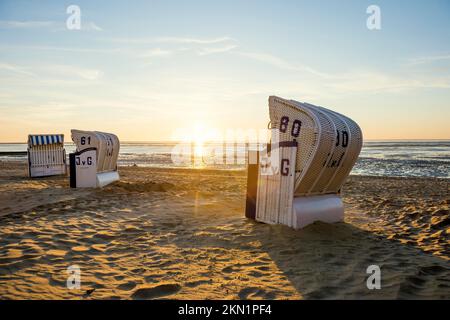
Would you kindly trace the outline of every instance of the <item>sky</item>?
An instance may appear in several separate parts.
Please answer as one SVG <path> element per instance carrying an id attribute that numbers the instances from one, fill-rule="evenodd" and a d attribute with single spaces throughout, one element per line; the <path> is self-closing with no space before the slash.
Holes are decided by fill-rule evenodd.
<path id="1" fill-rule="evenodd" d="M 96 130 L 116 133 L 122 141 L 156 141 L 179 140 L 194 130 L 201 132 L 266 128 L 268 120 L 268 96 L 273 95 L 323 106 L 344 114 L 355 120 L 362 128 L 365 139 L 450 139 L 450 0 L 412 1 L 399 0 L 393 1 L 364 0 L 274 1 L 255 0 L 237 1 L 76 1 L 0 1 L 0 142 L 25 142 L 29 133 L 63 133 L 70 136 L 70 129 Z M 69 5 L 77 5 L 81 11 L 80 30 L 69 30 L 66 23 L 71 14 L 66 12 Z M 366 20 L 372 15 L 366 11 L 371 4 L 380 7 L 381 29 L 369 30 Z"/>

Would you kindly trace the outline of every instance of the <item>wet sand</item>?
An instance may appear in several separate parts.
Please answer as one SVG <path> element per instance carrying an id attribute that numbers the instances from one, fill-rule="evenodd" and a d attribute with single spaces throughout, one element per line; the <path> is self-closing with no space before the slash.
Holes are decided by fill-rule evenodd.
<path id="1" fill-rule="evenodd" d="M 279 225 L 273 226 L 250 221 L 244 218 L 246 173 L 230 171 L 138 168 L 132 167 L 120 168 L 121 181 L 100 190 L 68 189 L 68 179 L 64 177 L 33 179 L 26 178 L 26 165 L 21 163 L 0 162 L 0 298 L 5 299 L 399 299 L 450 299 L 450 254 L 449 179 L 350 177 L 342 191 L 346 209 L 346 222 L 334 224 L 316 223 L 298 231 Z M 381 290 L 369 290 L 366 285 L 367 267 L 374 264 L 381 267 Z M 81 270 L 81 288 L 69 290 L 66 286 L 67 268 L 77 264 Z"/>

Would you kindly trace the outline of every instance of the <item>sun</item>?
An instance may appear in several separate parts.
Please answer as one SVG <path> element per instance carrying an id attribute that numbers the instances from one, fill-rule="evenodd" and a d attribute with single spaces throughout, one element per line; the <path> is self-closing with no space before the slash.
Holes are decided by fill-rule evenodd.
<path id="1" fill-rule="evenodd" d="M 204 142 L 202 141 L 195 141 L 194 144 L 194 156 L 196 157 L 200 157 L 204 156 Z"/>
<path id="2" fill-rule="evenodd" d="M 181 142 L 185 144 L 189 144 L 191 148 L 191 152 L 190 152 L 196 167 L 199 166 L 203 166 L 205 159 L 209 157 L 210 149 L 208 143 L 213 142 L 223 142 L 223 134 L 216 128 L 209 126 L 204 124 L 209 122 L 197 119 L 191 126 L 177 129 L 172 136 L 175 141 Z"/>
<path id="3" fill-rule="evenodd" d="M 209 130 L 203 125 L 199 123 L 198 123 L 194 126 L 190 142 L 194 144 L 194 156 L 197 157 L 202 157 L 204 154 L 204 147 L 205 141 L 207 141 L 208 137 L 207 135 Z"/>

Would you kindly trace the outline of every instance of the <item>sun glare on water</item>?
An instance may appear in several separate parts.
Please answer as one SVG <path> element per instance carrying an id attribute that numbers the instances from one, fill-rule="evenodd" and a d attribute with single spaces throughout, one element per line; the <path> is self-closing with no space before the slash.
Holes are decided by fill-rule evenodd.
<path id="1" fill-rule="evenodd" d="M 195 141 L 194 156 L 196 157 L 200 157 L 204 156 L 204 142 L 202 141 Z"/>

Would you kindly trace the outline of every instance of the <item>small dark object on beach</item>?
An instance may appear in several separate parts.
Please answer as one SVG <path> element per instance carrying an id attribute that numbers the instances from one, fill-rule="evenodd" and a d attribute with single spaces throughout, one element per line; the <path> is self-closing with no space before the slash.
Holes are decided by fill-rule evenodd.
<path id="1" fill-rule="evenodd" d="M 84 296 L 89 296 L 97 289 L 94 288 L 92 289 L 90 289 L 86 290 L 86 292 Z"/>

